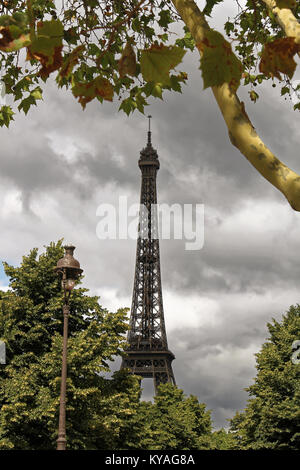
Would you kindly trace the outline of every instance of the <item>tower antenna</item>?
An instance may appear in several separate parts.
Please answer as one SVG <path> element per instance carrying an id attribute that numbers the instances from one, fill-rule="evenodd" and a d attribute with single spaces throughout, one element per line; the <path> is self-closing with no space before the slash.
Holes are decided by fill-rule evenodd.
<path id="1" fill-rule="evenodd" d="M 152 116 L 150 115 L 147 116 L 149 120 L 148 135 L 148 144 L 151 144 L 151 120 Z"/>

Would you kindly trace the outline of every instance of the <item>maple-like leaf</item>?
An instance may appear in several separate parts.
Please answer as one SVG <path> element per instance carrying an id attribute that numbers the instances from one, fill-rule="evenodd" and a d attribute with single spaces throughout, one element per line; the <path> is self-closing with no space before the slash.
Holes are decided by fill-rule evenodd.
<path id="1" fill-rule="evenodd" d="M 62 78 L 69 78 L 72 72 L 75 65 L 79 62 L 79 58 L 85 49 L 85 45 L 81 45 L 77 47 L 64 59 L 64 60 L 63 64 L 59 72 L 59 77 Z"/>
<path id="2" fill-rule="evenodd" d="M 103 99 L 108 101 L 112 101 L 114 92 L 113 88 L 110 82 L 105 78 L 100 76 L 89 82 L 85 83 L 75 82 L 72 88 L 73 95 L 78 98 L 78 102 L 82 105 L 83 109 L 85 108 L 87 103 L 93 100 L 94 98 L 99 97 Z"/>
<path id="3" fill-rule="evenodd" d="M 296 53 L 300 51 L 300 45 L 295 43 L 294 37 L 286 37 L 284 38 L 280 38 L 266 44 L 263 49 L 261 59 L 259 66 L 259 71 L 267 76 L 275 77 L 281 80 L 281 76 L 280 73 L 286 74 L 290 79 L 292 78 L 296 68 L 296 63 L 293 58 Z"/>
<path id="4" fill-rule="evenodd" d="M 239 86 L 242 74 L 243 68 L 241 61 L 236 57 L 232 50 L 229 42 L 225 40 L 221 33 L 213 30 L 205 32 L 205 39 L 196 45 L 202 54 L 200 67 L 202 74 L 205 89 L 212 86 L 220 86 L 224 83 L 227 82 L 233 91 L 236 91 Z"/>
<path id="5" fill-rule="evenodd" d="M 134 50 L 132 46 L 132 41 L 127 41 L 126 45 L 123 51 L 120 59 L 118 63 L 118 68 L 120 76 L 120 77 L 124 77 L 126 75 L 136 76 L 136 58 Z"/>
<path id="6" fill-rule="evenodd" d="M 181 62 L 186 51 L 177 46 L 166 46 L 162 44 L 159 45 L 155 44 L 148 49 L 142 50 L 140 63 L 142 76 L 146 82 L 152 82 L 160 83 L 163 85 L 170 85 L 170 78 L 169 74 L 170 70 L 174 68 Z"/>
<path id="7" fill-rule="evenodd" d="M 5 105 L 0 108 L 0 125 L 2 128 L 4 124 L 8 129 L 11 119 L 12 120 L 14 120 L 13 115 L 15 114 L 12 110 L 10 106 L 7 106 Z"/>
<path id="8" fill-rule="evenodd" d="M 47 78 L 50 73 L 60 68 L 62 64 L 62 57 L 61 53 L 62 49 L 63 29 L 62 23 L 58 20 L 52 20 L 50 21 L 39 22 L 37 26 L 37 34 L 32 38 L 32 42 L 28 49 L 27 60 L 37 59 L 42 63 L 42 67 L 39 73 L 43 78 Z"/>

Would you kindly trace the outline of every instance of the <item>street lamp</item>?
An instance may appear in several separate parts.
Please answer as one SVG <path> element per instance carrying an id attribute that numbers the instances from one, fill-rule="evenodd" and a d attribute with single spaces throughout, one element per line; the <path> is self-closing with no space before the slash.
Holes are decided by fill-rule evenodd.
<path id="1" fill-rule="evenodd" d="M 57 274 L 61 277 L 62 287 L 64 294 L 63 314 L 64 318 L 63 335 L 62 371 L 61 378 L 60 406 L 59 419 L 59 424 L 57 444 L 57 450 L 66 450 L 66 427 L 65 423 L 66 419 L 66 389 L 67 367 L 67 350 L 68 328 L 68 317 L 70 312 L 69 307 L 69 300 L 71 292 L 72 291 L 79 276 L 83 271 L 80 267 L 80 263 L 72 256 L 75 249 L 75 246 L 65 246 L 65 256 L 58 260 L 57 265 L 54 269 Z"/>

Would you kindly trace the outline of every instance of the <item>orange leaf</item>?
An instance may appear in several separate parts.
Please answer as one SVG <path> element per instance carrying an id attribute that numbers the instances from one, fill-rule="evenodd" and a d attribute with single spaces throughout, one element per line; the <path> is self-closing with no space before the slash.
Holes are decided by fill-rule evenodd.
<path id="1" fill-rule="evenodd" d="M 62 78 L 69 78 L 70 75 L 74 67 L 78 62 L 80 56 L 85 49 L 85 45 L 81 45 L 77 47 L 76 47 L 64 61 L 64 62 L 58 75 Z"/>
<path id="2" fill-rule="evenodd" d="M 113 88 L 110 82 L 105 78 L 100 76 L 90 82 L 82 83 L 76 82 L 72 89 L 73 94 L 78 100 L 84 109 L 87 103 L 91 101 L 96 97 L 100 97 L 108 101 L 112 101 L 114 92 Z"/>
<path id="3" fill-rule="evenodd" d="M 48 78 L 51 72 L 57 70 L 61 67 L 62 63 L 62 46 L 59 46 L 54 48 L 54 54 L 51 58 L 51 62 L 49 64 L 49 57 L 41 53 L 35 53 L 33 54 L 28 48 L 27 56 L 27 60 L 34 59 L 35 59 L 39 60 L 42 66 L 42 67 L 39 71 L 38 75 L 40 75 L 43 79 Z"/>
<path id="4" fill-rule="evenodd" d="M 124 77 L 126 75 L 136 76 L 136 59 L 134 50 L 132 46 L 131 41 L 127 41 L 126 45 L 124 49 L 121 57 L 118 63 L 118 68 L 120 76 L 120 77 Z"/>
<path id="5" fill-rule="evenodd" d="M 265 44 L 262 54 L 261 59 L 259 66 L 260 72 L 267 76 L 275 77 L 281 80 L 280 72 L 287 75 L 290 79 L 292 78 L 297 65 L 293 58 L 296 53 L 300 51 L 300 45 L 295 43 L 295 38 L 291 37 L 287 37 L 278 39 L 277 39 L 269 43 Z"/>
<path id="6" fill-rule="evenodd" d="M 16 33 L 20 29 L 15 27 L 16 30 L 14 35 L 13 32 L 13 27 L 10 26 L 6 27 L 1 26 L 0 29 L 1 38 L 0 41 L 0 50 L 4 52 L 12 52 L 21 49 L 21 48 L 30 44 L 30 35 L 21 33 L 16 35 Z"/>

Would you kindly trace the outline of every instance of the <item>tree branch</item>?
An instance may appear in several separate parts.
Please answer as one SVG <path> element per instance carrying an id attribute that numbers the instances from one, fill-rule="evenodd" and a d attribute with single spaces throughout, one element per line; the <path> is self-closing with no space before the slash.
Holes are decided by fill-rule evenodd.
<path id="1" fill-rule="evenodd" d="M 230 140 L 256 169 L 265 178 L 273 185 L 284 194 L 293 209 L 300 212 L 300 176 L 289 168 L 277 158 L 263 142 L 258 135 L 245 111 L 243 102 L 241 102 L 236 94 L 232 92 L 228 84 L 224 83 L 221 87 L 212 87 L 213 93 L 218 104 L 227 126 Z M 200 43 L 205 37 L 205 32 L 210 29 L 208 24 L 203 14 L 199 9 L 194 0 L 171 0 L 178 13 L 190 31 L 196 43 Z"/>
<path id="2" fill-rule="evenodd" d="M 278 8 L 275 0 L 260 0 L 263 1 L 273 14 L 277 22 L 285 32 L 287 37 L 294 37 L 297 44 L 300 44 L 300 24 L 292 12 L 291 9 L 287 8 L 281 9 L 283 8 Z"/>

